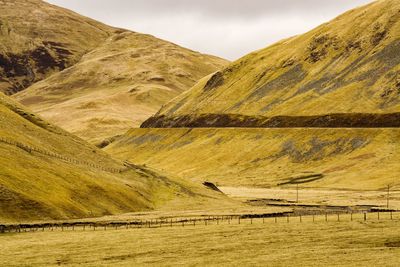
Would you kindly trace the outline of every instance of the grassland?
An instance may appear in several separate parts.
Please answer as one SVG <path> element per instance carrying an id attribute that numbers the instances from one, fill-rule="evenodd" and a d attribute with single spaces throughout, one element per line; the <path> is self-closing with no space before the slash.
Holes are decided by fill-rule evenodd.
<path id="1" fill-rule="evenodd" d="M 397 216 L 392 222 L 388 217 L 381 217 L 381 221 L 375 219 L 364 222 L 361 217 L 354 217 L 352 223 L 349 217 L 342 217 L 341 222 L 331 221 L 326 223 L 322 217 L 313 222 L 311 218 L 303 218 L 302 222 L 292 220 L 289 224 L 284 217 L 276 223 L 271 219 L 262 224 L 262 219 L 252 220 L 242 220 L 241 224 L 221 224 L 189 226 L 176 228 L 162 228 L 97 231 L 42 232 L 0 235 L 0 248 L 2 252 L 0 259 L 0 265 L 13 266 L 55 266 L 59 265 L 78 266 L 108 266 L 112 265 L 125 266 L 174 266 L 178 265 L 193 266 L 227 266 L 231 265 L 250 266 L 366 266 L 378 265 L 383 266 L 397 266 L 400 255 Z"/>
<path id="2" fill-rule="evenodd" d="M 388 184 L 398 185 L 398 175 L 400 168 L 398 154 L 399 148 L 400 132 L 398 128 L 374 129 L 312 129 L 302 128 L 280 129 L 133 129 L 105 149 L 120 159 L 126 159 L 158 169 L 165 173 L 176 175 L 184 179 L 199 182 L 208 180 L 221 186 L 274 187 L 280 185 L 293 186 L 298 183 L 303 187 L 310 187 L 363 190 L 373 190 L 385 188 Z"/>
<path id="3" fill-rule="evenodd" d="M 198 84 L 163 107 L 155 116 L 163 115 L 172 120 L 184 116 L 196 117 L 206 114 L 237 114 L 251 116 L 261 115 L 266 117 L 285 116 L 299 116 L 322 115 L 336 113 L 381 113 L 400 112 L 399 49 L 399 35 L 400 29 L 399 2 L 394 0 L 381 0 L 347 12 L 332 21 L 328 22 L 305 34 L 286 39 L 264 49 L 251 53 L 227 66 L 219 72 L 201 80 Z M 164 119 L 159 117 L 160 122 Z"/>

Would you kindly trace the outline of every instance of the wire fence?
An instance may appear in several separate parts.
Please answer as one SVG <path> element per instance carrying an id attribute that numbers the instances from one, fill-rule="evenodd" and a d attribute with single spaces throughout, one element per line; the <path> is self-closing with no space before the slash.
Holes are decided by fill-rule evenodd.
<path id="1" fill-rule="evenodd" d="M 0 137 L 0 142 L 17 147 L 31 154 L 34 152 L 66 162 L 73 164 L 86 166 L 103 171 L 113 173 L 120 173 L 128 169 L 129 168 L 122 168 L 120 169 L 101 166 L 97 164 L 92 163 L 85 161 L 79 160 L 69 157 L 53 152 L 40 148 L 35 147 L 2 137 Z"/>
<path id="2" fill-rule="evenodd" d="M 119 221 L 117 222 L 74 222 L 52 223 L 24 224 L 6 224 L 0 225 L 0 234 L 11 233 L 40 232 L 51 231 L 49 232 L 72 231 L 104 231 L 111 230 L 132 229 L 161 228 L 211 226 L 224 225 L 228 226 L 233 225 L 271 224 L 286 223 L 336 223 L 356 221 L 360 222 L 375 221 L 400 221 L 400 211 L 382 211 L 378 212 L 348 213 L 318 213 L 310 215 L 293 215 L 289 213 L 271 214 L 257 214 L 235 215 L 213 216 L 206 216 L 193 218 L 166 218 L 146 220 Z"/>

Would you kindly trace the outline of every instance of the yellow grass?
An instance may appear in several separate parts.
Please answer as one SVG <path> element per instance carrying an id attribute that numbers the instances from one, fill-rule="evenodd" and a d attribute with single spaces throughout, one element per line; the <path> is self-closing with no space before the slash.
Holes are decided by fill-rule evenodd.
<path id="1" fill-rule="evenodd" d="M 320 179 L 303 179 L 301 187 L 312 187 L 361 190 L 383 190 L 387 185 L 398 186 L 398 174 L 400 170 L 399 158 L 400 142 L 400 129 L 394 129 L 246 129 L 133 129 L 108 147 L 106 151 L 122 159 L 126 159 L 158 169 L 164 173 L 176 175 L 183 179 L 199 182 L 208 180 L 222 186 L 273 187 L 282 183 L 296 184 L 296 179 L 313 175 Z"/>
<path id="2" fill-rule="evenodd" d="M 64 219 L 94 217 L 141 211 L 150 211 L 159 208 L 181 210 L 188 207 L 207 206 L 212 202 L 231 203 L 227 198 L 204 187 L 200 184 L 196 184 L 176 178 L 165 177 L 156 172 L 134 167 L 128 169 L 121 160 L 117 160 L 102 151 L 80 139 L 48 123 L 2 94 L 0 94 L 0 138 L 12 142 L 0 142 L 1 166 L 0 171 L 0 221 L 13 222 L 35 220 Z M 16 142 L 35 150 L 29 151 L 11 143 Z M 108 168 L 116 171 L 109 172 Z M 54 157 L 54 154 L 63 158 Z"/>
<path id="3" fill-rule="evenodd" d="M 63 232 L 42 232 L 0 235 L 0 248 L 2 252 L 0 259 L 0 266 L 55 266 L 59 265 L 78 266 L 175 266 L 179 265 L 192 266 L 303 266 L 397 266 L 400 255 L 398 231 L 398 216 L 391 222 L 388 217 L 381 217 L 381 221 L 372 218 L 365 223 L 360 215 L 351 222 L 349 217 L 342 217 L 340 222 L 334 222 L 335 218 L 329 218 L 330 222 L 326 223 L 322 217 L 313 223 L 311 217 L 303 218 L 303 222 L 291 220 L 288 224 L 283 217 L 276 223 L 271 219 L 262 224 L 262 219 L 254 219 L 252 224 L 247 220 L 242 220 L 240 225 L 226 222 L 218 224 L 166 228 L 83 231 L 82 230 Z"/>

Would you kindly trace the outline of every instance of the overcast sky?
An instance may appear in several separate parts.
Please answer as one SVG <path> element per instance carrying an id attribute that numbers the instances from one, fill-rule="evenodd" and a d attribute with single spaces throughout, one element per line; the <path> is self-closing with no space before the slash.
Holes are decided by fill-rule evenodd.
<path id="1" fill-rule="evenodd" d="M 267 46 L 281 39 L 305 32 L 323 23 L 352 8 L 371 2 L 371 0 L 195 0 L 60 0 L 47 0 L 47 2 L 68 8 L 79 13 L 113 26 L 120 27 L 143 33 L 148 33 L 194 50 L 215 55 L 233 60 L 253 51 Z"/>

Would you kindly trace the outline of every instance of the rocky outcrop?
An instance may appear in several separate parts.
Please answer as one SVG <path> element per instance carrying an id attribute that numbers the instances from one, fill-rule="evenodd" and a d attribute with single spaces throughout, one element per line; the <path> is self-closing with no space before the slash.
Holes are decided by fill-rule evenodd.
<path id="1" fill-rule="evenodd" d="M 343 114 L 331 114 L 319 116 L 279 116 L 273 117 L 253 116 L 249 116 L 233 114 L 203 114 L 199 116 L 188 115 L 173 117 L 168 117 L 163 115 L 152 117 L 145 121 L 140 128 L 220 128 L 233 127 L 256 128 L 295 128 L 299 127 L 322 128 L 387 128 L 400 127 L 400 112 L 398 113 L 376 114 L 359 113 Z"/>

